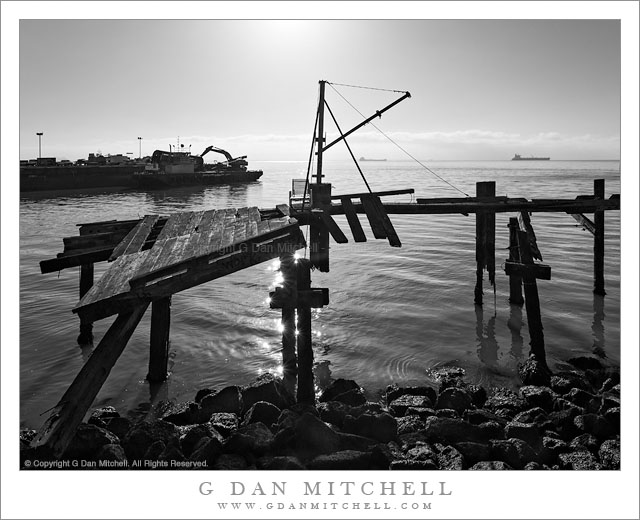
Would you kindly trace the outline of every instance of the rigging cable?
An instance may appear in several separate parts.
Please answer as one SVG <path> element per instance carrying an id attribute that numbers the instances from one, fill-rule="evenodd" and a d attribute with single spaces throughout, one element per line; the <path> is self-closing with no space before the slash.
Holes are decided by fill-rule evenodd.
<path id="1" fill-rule="evenodd" d="M 368 123 L 409 157 L 417 163 L 421 165 L 424 169 L 449 186 L 467 197 L 471 196 L 466 193 L 433 171 L 412 155 L 375 125 L 372 123 Z M 366 117 L 351 103 L 336 89 L 332 83 L 328 83 L 338 95 L 362 117 Z M 376 90 L 386 90 L 384 89 L 376 89 L 369 87 L 356 87 L 359 88 L 366 88 Z M 401 91 L 392 91 L 396 93 Z M 341 85 L 343 86 L 351 86 L 349 85 Z M 335 85 L 340 85 L 336 83 Z"/>

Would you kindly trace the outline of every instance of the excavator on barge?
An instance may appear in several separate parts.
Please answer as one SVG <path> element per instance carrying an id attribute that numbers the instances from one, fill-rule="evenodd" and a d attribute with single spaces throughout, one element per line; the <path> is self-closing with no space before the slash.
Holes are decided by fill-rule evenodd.
<path id="1" fill-rule="evenodd" d="M 247 156 L 234 157 L 227 151 L 214 146 L 209 146 L 199 155 L 191 155 L 190 150 L 185 150 L 183 145 L 171 146 L 169 151 L 155 150 L 152 155 L 151 163 L 146 166 L 145 171 L 133 175 L 137 186 L 141 188 L 167 188 L 192 185 L 206 185 L 251 182 L 258 180 L 263 174 L 262 170 L 248 170 Z M 204 156 L 210 152 L 223 154 L 227 161 L 204 163 Z"/>

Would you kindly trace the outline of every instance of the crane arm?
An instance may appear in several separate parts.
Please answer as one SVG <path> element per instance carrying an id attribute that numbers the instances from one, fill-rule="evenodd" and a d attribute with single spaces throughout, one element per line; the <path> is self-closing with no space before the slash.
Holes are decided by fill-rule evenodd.
<path id="1" fill-rule="evenodd" d="M 232 161 L 233 157 L 226 151 L 222 149 L 212 146 L 208 146 L 200 155 L 200 157 L 204 157 L 206 154 L 210 152 L 210 151 L 215 152 L 222 154 L 226 157 L 227 161 Z"/>

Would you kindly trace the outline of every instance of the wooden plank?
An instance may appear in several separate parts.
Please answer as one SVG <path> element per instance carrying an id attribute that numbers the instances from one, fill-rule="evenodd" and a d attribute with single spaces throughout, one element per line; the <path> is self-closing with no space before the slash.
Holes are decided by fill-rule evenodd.
<path id="1" fill-rule="evenodd" d="M 146 379 L 152 383 L 158 383 L 166 380 L 168 375 L 169 342 L 170 332 L 171 304 L 171 297 L 169 296 L 152 302 L 151 328 L 150 335 L 150 352 L 148 373 Z"/>
<path id="2" fill-rule="evenodd" d="M 199 226 L 199 224 L 205 212 L 203 211 L 196 211 L 192 212 L 191 216 L 186 224 L 184 229 L 183 234 L 190 234 L 196 232 Z"/>
<path id="3" fill-rule="evenodd" d="M 140 219 L 133 219 L 131 220 L 126 220 L 122 221 L 114 220 L 90 223 L 75 224 L 79 229 L 79 235 L 86 235 L 117 232 L 124 231 L 127 233 L 138 223 Z"/>
<path id="4" fill-rule="evenodd" d="M 39 262 L 41 273 L 43 274 L 55 272 L 68 268 L 75 267 L 89 263 L 94 263 L 108 260 L 109 257 L 113 251 L 113 247 L 91 250 L 87 250 L 73 254 L 61 255 L 57 258 L 44 260 Z"/>
<path id="5" fill-rule="evenodd" d="M 595 294 L 604 296 L 606 294 L 605 290 L 604 269 L 605 241 L 605 218 L 604 211 L 599 210 L 594 212 L 594 226 L 595 230 L 594 235 L 594 292 Z M 597 200 L 604 199 L 605 193 L 605 179 L 594 179 L 594 195 Z"/>
<path id="6" fill-rule="evenodd" d="M 280 205 L 276 205 L 276 208 L 282 216 L 289 216 L 290 214 L 290 206 L 287 204 L 278 204 Z"/>
<path id="7" fill-rule="evenodd" d="M 126 237 L 129 231 L 121 230 L 116 232 L 77 236 L 65 237 L 63 238 L 64 250 L 65 253 L 88 249 L 111 247 L 115 247 L 122 240 Z"/>
<path id="8" fill-rule="evenodd" d="M 207 210 L 203 214 L 199 223 L 197 227 L 197 231 L 201 233 L 207 232 L 210 230 L 214 223 L 216 216 L 219 212 L 215 210 Z"/>
<path id="9" fill-rule="evenodd" d="M 177 213 L 170 216 L 162 231 L 158 236 L 157 241 L 163 241 L 184 234 L 186 228 L 193 215 L 193 212 L 183 212 L 181 213 Z"/>
<path id="10" fill-rule="evenodd" d="M 109 259 L 110 262 L 122 255 L 134 253 L 140 251 L 144 245 L 148 237 L 159 218 L 159 215 L 146 215 L 127 235 L 115 248 Z"/>
<path id="11" fill-rule="evenodd" d="M 372 197 L 372 200 L 377 209 L 378 215 L 383 226 L 388 239 L 389 243 L 392 247 L 401 247 L 401 242 L 390 219 L 389 218 L 380 199 L 376 196 L 377 197 Z"/>
<path id="12" fill-rule="evenodd" d="M 341 198 L 341 202 L 344 208 L 346 217 L 355 241 L 356 242 L 366 242 L 366 236 L 363 230 L 362 226 L 351 201 L 348 197 Z"/>
<path id="13" fill-rule="evenodd" d="M 323 211 L 321 213 L 321 218 L 328 230 L 331 235 L 337 243 L 347 243 L 348 240 L 333 218 L 328 214 Z"/>
<path id="14" fill-rule="evenodd" d="M 183 260 L 183 252 L 187 244 L 193 237 L 193 235 L 182 235 L 177 237 L 171 246 L 163 250 L 161 255 L 157 262 L 153 265 L 153 270 L 157 270 L 172 265 L 179 263 Z"/>
<path id="15" fill-rule="evenodd" d="M 531 218 L 528 212 L 520 212 L 519 216 L 519 220 L 520 226 L 523 231 L 526 231 L 529 238 L 529 242 L 531 253 L 534 259 L 543 260 L 542 256 L 537 244 L 537 239 L 533 227 L 531 223 Z"/>
<path id="16" fill-rule="evenodd" d="M 594 236 L 596 231 L 595 225 L 590 219 L 583 214 L 579 213 L 580 214 L 570 214 L 584 229 L 588 231 Z"/>
<path id="17" fill-rule="evenodd" d="M 127 313 L 120 314 L 115 320 L 63 396 L 50 413 L 47 419 L 32 441 L 30 446 L 52 455 L 57 459 L 61 458 L 70 442 L 73 438 L 78 427 L 107 378 L 149 305 L 142 305 Z"/>
<path id="18" fill-rule="evenodd" d="M 366 192 L 348 194 L 336 195 L 332 195 L 331 198 L 333 200 L 341 200 L 345 198 L 349 199 L 358 198 L 371 195 L 378 196 L 388 196 L 406 194 L 412 194 L 416 191 L 412 188 L 408 189 L 391 190 L 383 191 L 378 191 L 370 193 Z"/>
<path id="19" fill-rule="evenodd" d="M 387 234 L 385 228 L 379 215 L 377 205 L 375 204 L 371 195 L 361 196 L 361 201 L 375 238 L 378 239 L 382 239 L 387 238 Z"/>

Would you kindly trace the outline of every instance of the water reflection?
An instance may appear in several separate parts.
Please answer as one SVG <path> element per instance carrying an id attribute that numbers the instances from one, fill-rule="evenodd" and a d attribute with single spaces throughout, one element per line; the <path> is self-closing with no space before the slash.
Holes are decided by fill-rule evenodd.
<path id="1" fill-rule="evenodd" d="M 496 339 L 495 330 L 496 315 L 491 316 L 486 325 L 484 324 L 483 309 L 480 305 L 475 305 L 476 321 L 476 338 L 478 345 L 478 356 L 481 362 L 487 365 L 492 366 L 497 365 L 498 357 L 498 344 Z"/>
<path id="2" fill-rule="evenodd" d="M 523 339 L 521 332 L 523 324 L 522 313 L 522 306 L 520 305 L 510 304 L 510 314 L 507 325 L 511 333 L 511 355 L 517 360 L 521 359 L 523 355 Z"/>

